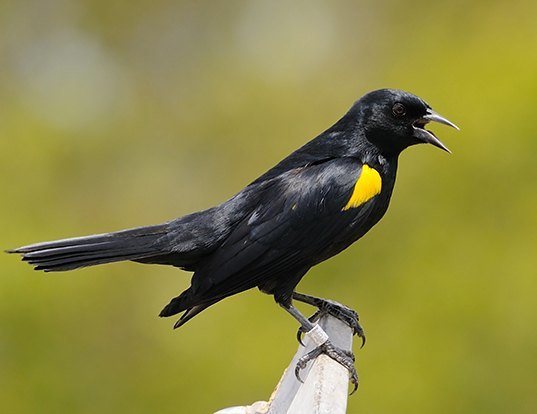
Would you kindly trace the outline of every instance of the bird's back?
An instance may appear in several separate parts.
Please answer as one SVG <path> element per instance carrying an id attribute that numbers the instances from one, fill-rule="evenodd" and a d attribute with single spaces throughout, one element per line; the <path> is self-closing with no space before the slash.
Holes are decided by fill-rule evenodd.
<path id="1" fill-rule="evenodd" d="M 320 163 L 292 169 L 273 178 L 255 183 L 220 208 L 231 211 L 238 207 L 242 213 L 232 213 L 236 217 L 241 217 L 221 243 L 212 253 L 202 258 L 197 266 L 190 288 L 168 305 L 165 316 L 183 311 L 196 306 L 205 305 L 256 286 L 276 296 L 290 293 L 303 275 L 309 268 L 340 252 L 362 236 L 380 219 L 387 209 L 395 178 L 396 160 L 389 162 L 370 159 L 371 167 L 355 157 L 329 159 Z M 352 204 L 352 198 L 370 183 L 361 183 L 360 178 L 366 175 L 364 171 L 373 171 L 377 181 L 375 190 L 357 204 Z"/>

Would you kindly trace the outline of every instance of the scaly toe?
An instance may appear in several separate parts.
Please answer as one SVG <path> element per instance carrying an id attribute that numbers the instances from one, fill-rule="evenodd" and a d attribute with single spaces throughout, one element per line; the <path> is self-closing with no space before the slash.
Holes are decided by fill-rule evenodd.
<path id="1" fill-rule="evenodd" d="M 302 384 L 303 382 L 300 376 L 300 371 L 305 368 L 310 361 L 318 357 L 320 354 L 324 354 L 339 363 L 349 371 L 349 377 L 350 381 L 353 385 L 353 390 L 351 395 L 358 389 L 358 376 L 354 364 L 355 358 L 353 353 L 349 351 L 343 350 L 334 346 L 330 341 L 326 341 L 325 343 L 314 349 L 299 359 L 295 368 L 295 376 Z"/>
<path id="2" fill-rule="evenodd" d="M 349 395 L 352 395 L 357 391 L 359 382 L 358 380 L 358 376 L 356 371 L 353 367 L 353 370 L 349 372 L 350 377 L 350 381 L 353 385 L 353 389 Z"/>
<path id="3" fill-rule="evenodd" d="M 334 301 L 330 301 L 326 300 L 320 304 L 319 308 L 320 312 L 328 314 L 342 321 L 351 327 L 353 334 L 357 336 L 362 339 L 362 343 L 361 347 L 365 346 L 366 339 L 364 331 L 359 322 L 359 316 L 356 311 L 346 306 Z"/>
<path id="4" fill-rule="evenodd" d="M 308 362 L 315 359 L 322 353 L 323 353 L 323 346 L 321 346 L 314 349 L 299 359 L 295 368 L 295 375 L 298 380 L 302 383 L 303 383 L 303 381 L 300 376 L 300 371 L 306 367 Z"/>

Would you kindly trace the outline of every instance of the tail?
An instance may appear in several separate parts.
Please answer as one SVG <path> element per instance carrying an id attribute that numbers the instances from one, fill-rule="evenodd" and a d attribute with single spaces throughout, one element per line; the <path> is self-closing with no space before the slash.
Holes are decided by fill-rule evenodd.
<path id="1" fill-rule="evenodd" d="M 30 245 L 7 251 L 9 253 L 17 253 L 22 255 L 22 260 L 34 266 L 36 270 L 42 270 L 46 272 L 72 270 L 78 268 L 119 261 L 144 259 L 165 254 L 166 246 L 165 240 L 169 224 L 160 225 L 136 228 L 117 232 L 47 242 Z"/>
<path id="2" fill-rule="evenodd" d="M 167 317 L 175 315 L 184 311 L 179 320 L 174 325 L 174 330 L 180 327 L 207 308 L 223 299 L 223 297 L 215 298 L 200 302 L 193 300 L 191 289 L 187 289 L 178 296 L 172 299 L 168 305 L 166 305 L 159 315 L 161 317 Z"/>

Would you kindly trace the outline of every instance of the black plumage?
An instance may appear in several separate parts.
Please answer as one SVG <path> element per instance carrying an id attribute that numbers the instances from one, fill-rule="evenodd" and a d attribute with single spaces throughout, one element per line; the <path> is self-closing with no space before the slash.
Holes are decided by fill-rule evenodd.
<path id="1" fill-rule="evenodd" d="M 10 251 L 19 254 L 37 270 L 62 271 L 123 260 L 176 266 L 193 272 L 191 287 L 172 300 L 161 312 L 160 316 L 169 316 L 184 312 L 176 326 L 180 326 L 206 308 L 226 297 L 254 287 L 273 295 L 278 303 L 293 314 L 292 299 L 296 285 L 311 267 L 335 255 L 360 238 L 381 219 L 387 209 L 395 181 L 399 153 L 408 146 L 420 143 L 430 143 L 443 149 L 448 150 L 425 126 L 431 120 L 455 126 L 434 112 L 422 99 L 403 91 L 384 89 L 369 93 L 356 102 L 346 114 L 329 129 L 290 155 L 227 201 L 218 206 L 158 225 L 99 235 L 35 244 Z M 363 183 L 364 189 L 357 187 L 365 169 L 374 172 L 370 183 Z M 364 201 L 348 208 L 348 204 L 357 191 L 364 191 Z M 307 328 L 301 315 L 292 314 Z"/>

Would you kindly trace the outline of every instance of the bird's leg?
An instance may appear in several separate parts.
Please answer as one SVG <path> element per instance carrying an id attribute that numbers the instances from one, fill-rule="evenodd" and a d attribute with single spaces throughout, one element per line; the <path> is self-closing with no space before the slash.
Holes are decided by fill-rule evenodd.
<path id="1" fill-rule="evenodd" d="M 358 313 L 346 306 L 337 302 L 295 292 L 293 292 L 293 299 L 317 307 L 318 309 L 308 320 L 311 322 L 315 322 L 324 314 L 328 314 L 344 322 L 350 326 L 353 331 L 353 333 L 362 339 L 362 348 L 365 344 L 366 339 L 364 331 L 359 322 L 359 318 Z M 305 332 L 302 324 L 297 333 L 297 340 L 303 345 L 301 337 Z"/>
<path id="2" fill-rule="evenodd" d="M 350 378 L 354 388 L 351 394 L 355 392 L 358 386 L 358 376 L 354 364 L 355 358 L 352 352 L 344 350 L 334 346 L 325 332 L 319 325 L 313 323 L 303 315 L 291 304 L 279 304 L 300 323 L 302 331 L 309 336 L 317 347 L 299 359 L 295 368 L 295 375 L 300 382 L 303 382 L 300 376 L 300 371 L 305 368 L 308 362 L 315 359 L 322 354 L 326 355 L 348 369 Z"/>

